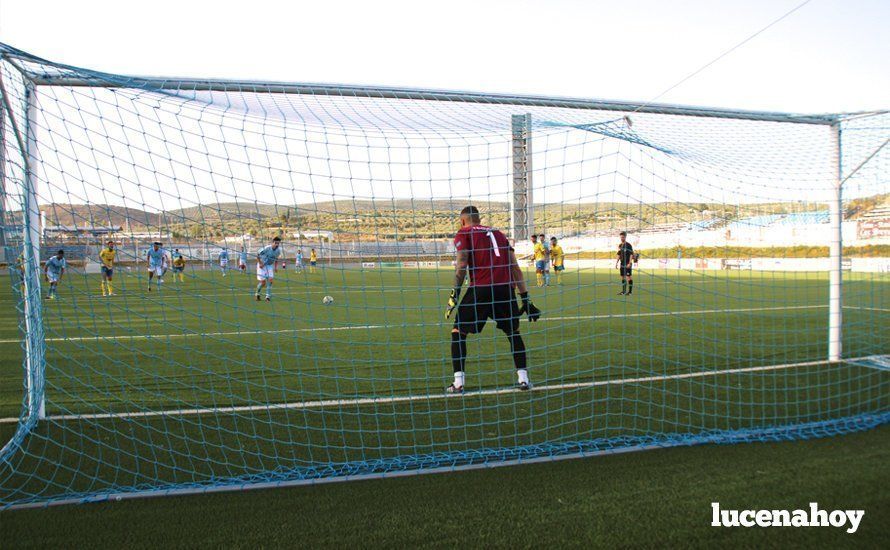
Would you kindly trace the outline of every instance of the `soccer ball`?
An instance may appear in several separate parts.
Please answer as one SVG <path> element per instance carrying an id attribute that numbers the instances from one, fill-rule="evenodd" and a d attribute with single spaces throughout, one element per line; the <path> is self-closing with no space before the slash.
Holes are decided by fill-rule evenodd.
<path id="1" fill-rule="evenodd" d="M 327 295 L 326 297 L 325 295 L 322 301 L 324 305 L 329 305 L 333 303 L 334 299 L 332 296 Z"/>

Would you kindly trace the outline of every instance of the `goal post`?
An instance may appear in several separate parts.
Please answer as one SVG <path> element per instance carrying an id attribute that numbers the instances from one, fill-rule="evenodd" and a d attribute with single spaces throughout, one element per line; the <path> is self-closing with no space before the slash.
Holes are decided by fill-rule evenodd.
<path id="1" fill-rule="evenodd" d="M 837 362 L 842 359 L 843 318 L 842 303 L 843 299 L 842 295 L 843 273 L 842 267 L 843 247 L 842 221 L 843 217 L 843 175 L 841 146 L 842 142 L 841 126 L 838 122 L 830 126 L 833 140 L 835 164 L 833 171 L 835 175 L 834 196 L 830 203 L 829 214 L 831 229 L 831 241 L 829 247 L 830 266 L 829 293 L 829 332 L 828 361 Z"/>
<path id="2" fill-rule="evenodd" d="M 0 374 L 22 380 L 21 398 L 0 400 L 0 428 L 10 434 L 0 451 L 0 509 L 162 494 L 232 490 L 455 470 L 691 444 L 800 439 L 867 429 L 890 421 L 890 177 L 890 112 L 808 115 L 597 100 L 362 86 L 146 77 L 109 74 L 51 62 L 0 43 L 0 200 L 8 282 L 0 290 L 10 323 L 0 326 Z M 509 237 L 529 289 L 528 301 L 484 282 L 502 255 L 497 230 Z M 486 238 L 474 242 L 466 285 L 455 289 L 456 234 L 466 206 L 478 209 Z M 67 272 L 53 285 L 60 261 L 46 262 L 63 249 Z M 446 315 L 452 290 L 464 304 Z M 532 303 L 544 312 L 535 323 L 526 315 Z M 546 235 L 533 250 L 530 237 Z"/>
<path id="3" fill-rule="evenodd" d="M 37 89 L 28 83 L 25 88 L 26 119 L 25 140 L 26 150 L 24 155 L 27 159 L 23 193 L 25 218 L 23 224 L 25 260 L 25 270 L 24 287 L 25 291 L 24 310 L 26 333 L 26 360 L 27 366 L 29 415 L 38 419 L 45 419 L 45 386 L 44 382 L 45 362 L 45 346 L 43 326 L 41 284 L 41 219 L 38 198 L 38 176 L 36 171 L 39 165 L 36 116 L 37 110 Z"/>
<path id="4" fill-rule="evenodd" d="M 36 113 L 36 90 L 33 84 L 26 82 L 22 88 L 23 94 L 24 128 L 18 127 L 14 114 L 11 96 L 3 82 L 4 75 L 0 74 L 0 95 L 2 99 L 2 115 L 3 123 L 0 127 L 0 145 L 4 150 L 0 157 L 4 164 L 0 170 L 3 174 L 4 183 L 2 191 L 4 195 L 3 228 L 4 255 L 9 271 L 17 260 L 14 254 L 9 253 L 7 239 L 8 228 L 6 206 L 9 195 L 6 186 L 8 149 L 8 132 L 12 134 L 18 147 L 13 154 L 21 157 L 22 244 L 21 248 L 22 270 L 22 305 L 24 321 L 24 335 L 23 339 L 25 370 L 24 380 L 26 409 L 25 426 L 29 429 L 35 425 L 37 420 L 45 417 L 44 388 L 43 378 L 44 368 L 44 348 L 41 308 L 40 277 L 40 215 L 38 203 L 36 168 L 38 164 L 36 153 L 37 144 L 34 117 Z"/>

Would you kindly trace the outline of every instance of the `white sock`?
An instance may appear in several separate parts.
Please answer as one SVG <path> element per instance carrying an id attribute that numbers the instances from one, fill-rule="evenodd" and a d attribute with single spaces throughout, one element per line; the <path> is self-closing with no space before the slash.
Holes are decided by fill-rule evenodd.
<path id="1" fill-rule="evenodd" d="M 524 383 L 528 384 L 529 383 L 529 379 L 527 369 L 519 369 L 517 370 L 518 382 L 520 383 Z"/>
<path id="2" fill-rule="evenodd" d="M 463 387 L 464 385 L 465 373 L 463 372 L 455 372 L 454 375 L 454 386 L 457 387 Z"/>

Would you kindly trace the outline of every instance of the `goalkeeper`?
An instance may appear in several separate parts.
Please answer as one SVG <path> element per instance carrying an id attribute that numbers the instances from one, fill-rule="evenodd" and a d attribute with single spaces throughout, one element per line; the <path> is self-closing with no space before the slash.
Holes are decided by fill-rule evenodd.
<path id="1" fill-rule="evenodd" d="M 467 335 L 482 332 L 488 318 L 494 319 L 497 327 L 506 334 L 509 341 L 518 379 L 517 389 L 528 390 L 531 386 L 527 370 L 527 357 L 525 345 L 519 331 L 519 321 L 522 314 L 527 314 L 530 321 L 537 321 L 542 312 L 530 301 L 524 278 L 512 248 L 504 234 L 498 230 L 482 225 L 478 209 L 472 205 L 461 210 L 460 219 L 461 227 L 454 239 L 456 251 L 456 266 L 453 286 L 446 311 L 446 320 L 456 307 L 457 312 L 451 335 L 451 353 L 455 381 L 445 390 L 450 393 L 462 393 L 464 389 Z M 459 301 L 463 282 L 468 274 L 470 287 Z M 521 305 L 517 304 L 515 290 L 519 291 Z"/>

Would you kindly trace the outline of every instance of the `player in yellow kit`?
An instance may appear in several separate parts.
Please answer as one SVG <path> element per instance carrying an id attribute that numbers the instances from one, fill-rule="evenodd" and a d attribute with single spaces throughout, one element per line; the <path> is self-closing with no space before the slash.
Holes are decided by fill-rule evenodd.
<path id="1" fill-rule="evenodd" d="M 112 285 L 113 271 L 116 258 L 116 252 L 113 241 L 109 240 L 104 248 L 99 253 L 99 257 L 101 261 L 101 290 L 103 296 L 113 296 L 114 294 Z"/>
<path id="2" fill-rule="evenodd" d="M 551 244 L 550 249 L 550 256 L 555 274 L 556 274 L 556 284 L 561 286 L 561 281 L 562 273 L 565 269 L 564 264 L 564 252 L 561 246 L 559 245 L 556 237 L 552 237 L 550 240 Z"/>
<path id="3" fill-rule="evenodd" d="M 317 254 L 314 248 L 310 250 L 310 273 L 315 273 L 316 268 L 318 259 Z"/>
<path id="4" fill-rule="evenodd" d="M 536 273 L 536 278 L 537 286 L 540 287 L 544 286 L 544 274 L 547 263 L 547 258 L 548 252 L 543 242 L 543 239 L 539 241 L 537 235 L 532 235 L 531 239 L 533 246 L 533 255 Z"/>
<path id="5" fill-rule="evenodd" d="M 179 249 L 175 249 L 173 256 L 172 262 L 173 274 L 174 282 L 176 282 L 178 276 L 180 282 L 184 282 L 184 270 L 186 263 L 185 257 L 180 253 Z"/>

